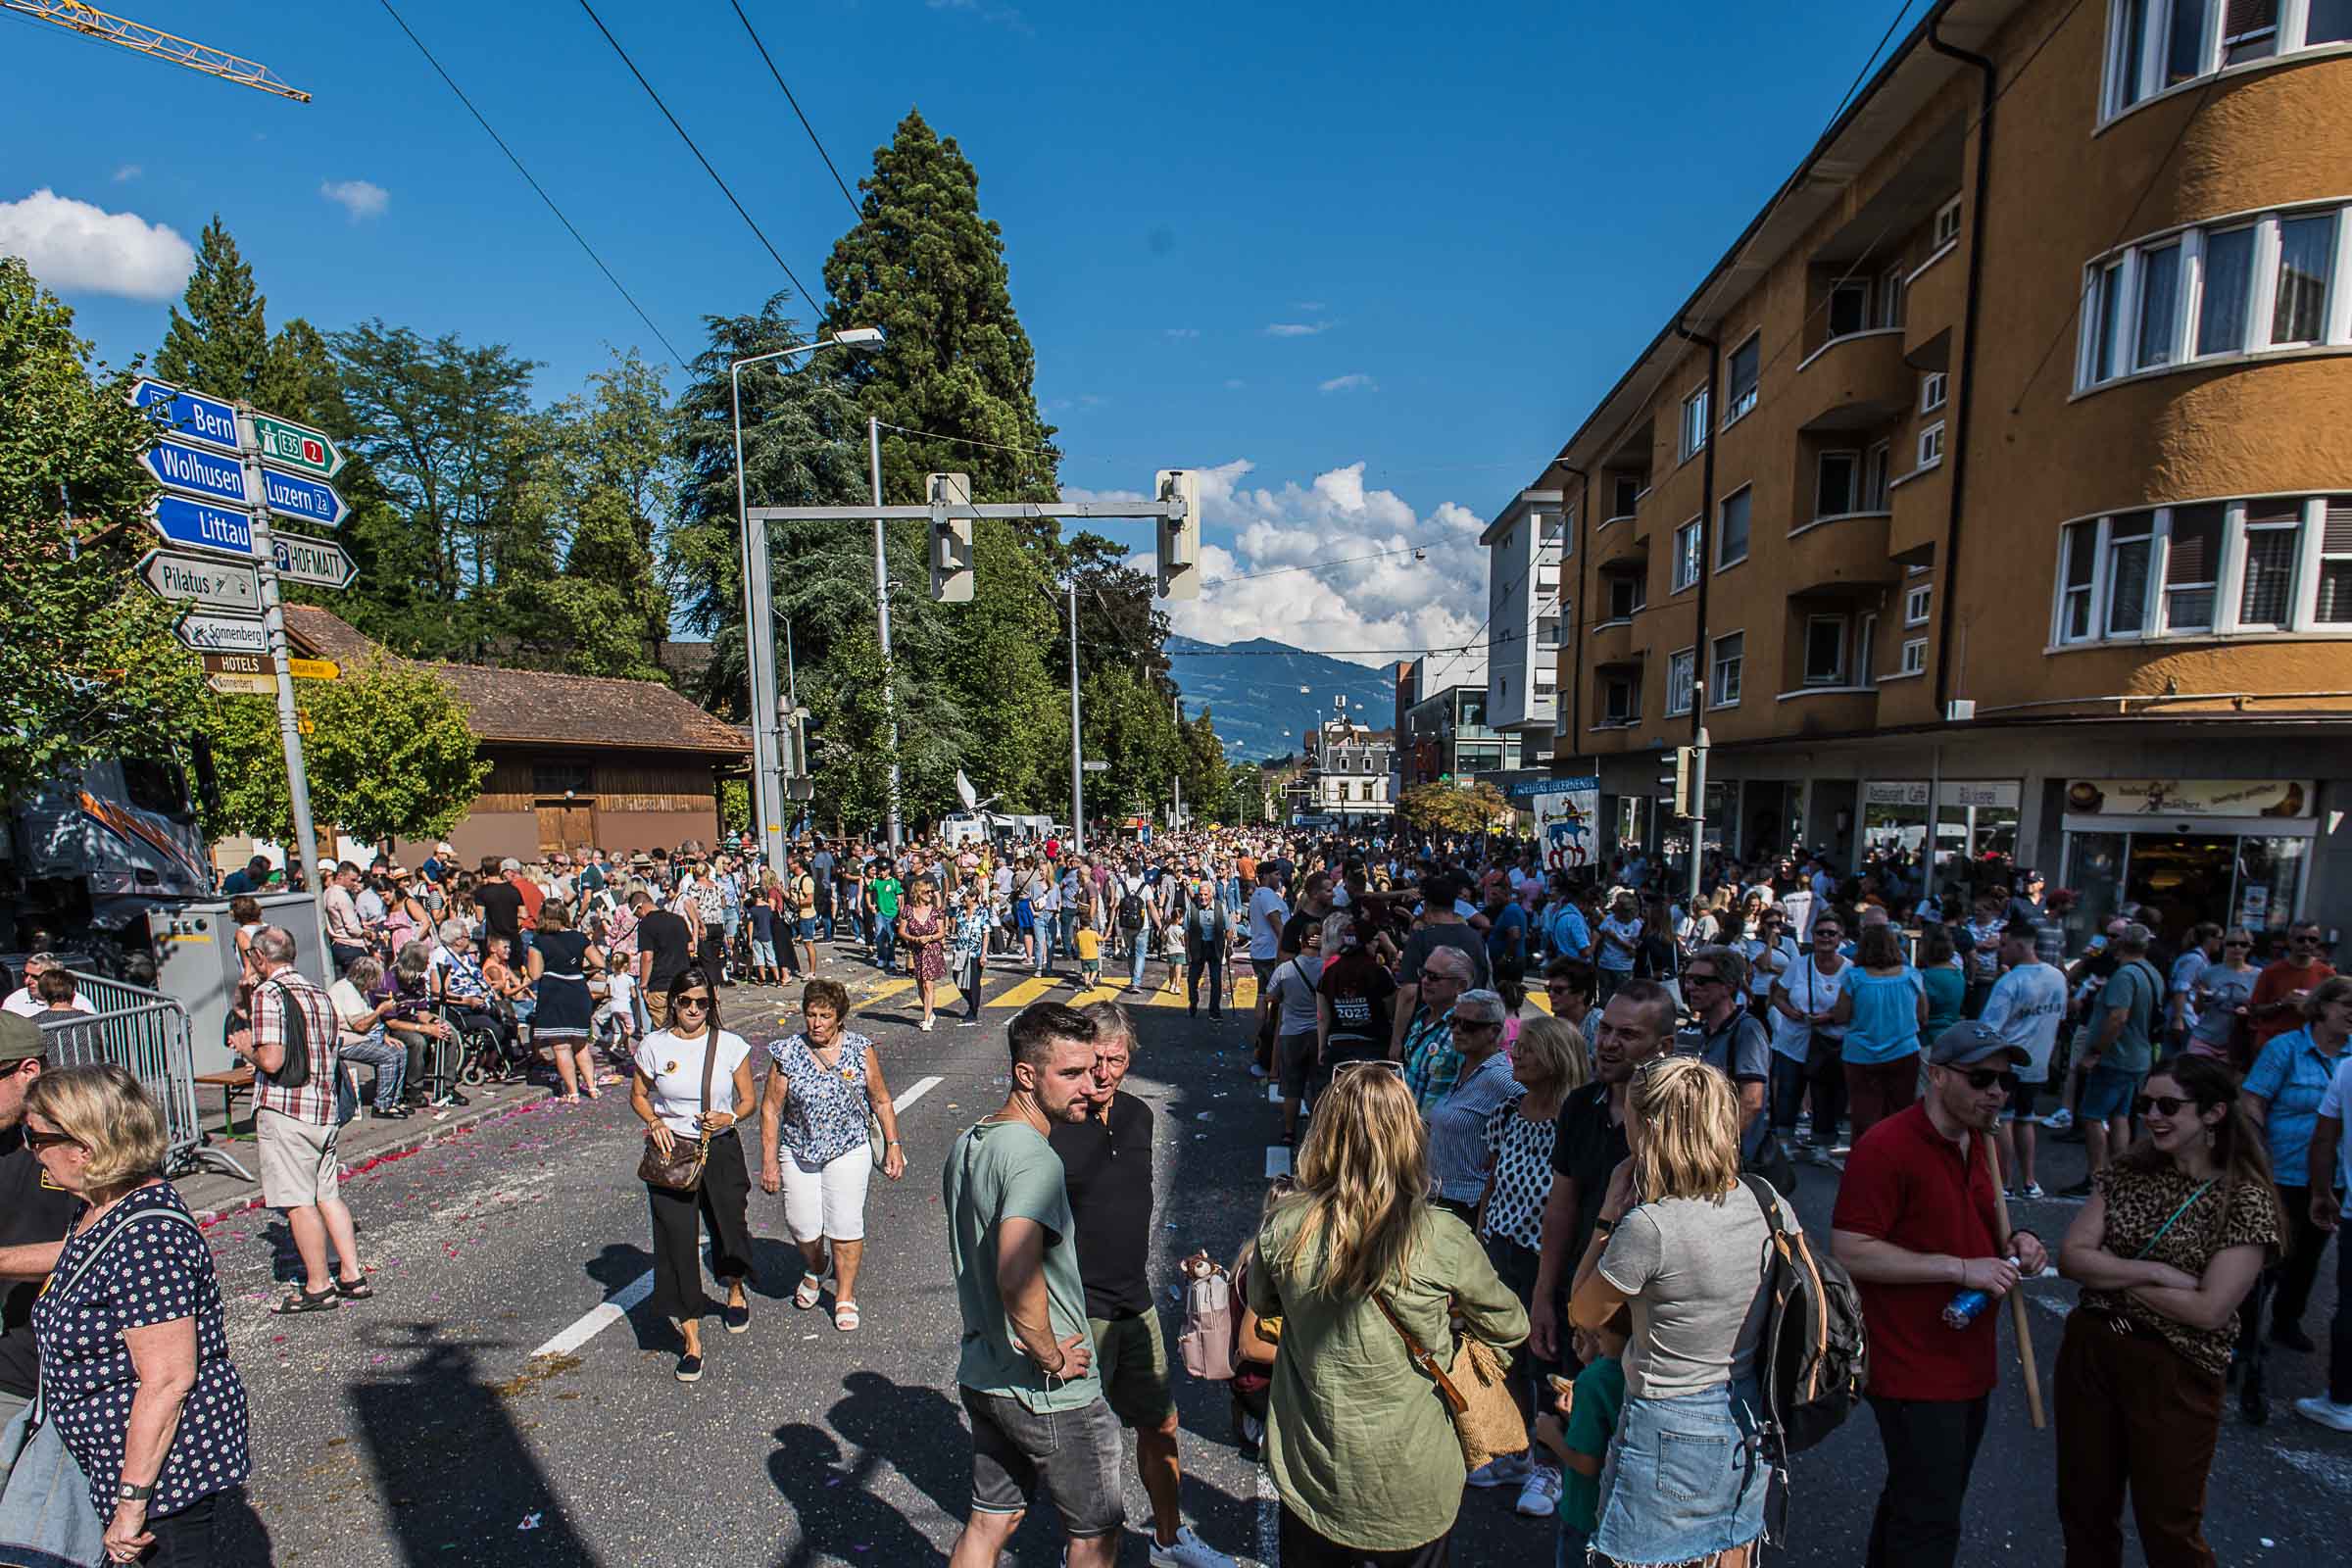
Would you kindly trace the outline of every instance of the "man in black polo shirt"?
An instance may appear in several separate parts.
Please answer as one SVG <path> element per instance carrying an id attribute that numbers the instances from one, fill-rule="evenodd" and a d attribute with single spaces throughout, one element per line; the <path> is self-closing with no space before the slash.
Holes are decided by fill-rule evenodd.
<path id="1" fill-rule="evenodd" d="M 1530 1308 L 1532 1349 L 1544 1359 L 1562 1360 L 1565 1289 L 1576 1261 L 1583 1256 L 1601 1209 L 1611 1174 L 1630 1153 L 1625 1123 L 1631 1079 L 1642 1065 L 1673 1049 L 1676 1010 L 1672 995 L 1653 980 L 1632 980 L 1619 987 L 1602 1012 L 1590 1018 L 1594 1080 L 1565 1097 L 1557 1120 L 1552 1154 L 1553 1179 L 1543 1223 L 1541 1259 Z"/>
<path id="2" fill-rule="evenodd" d="M 640 992 L 656 1029 L 666 1029 L 668 1021 L 668 991 L 671 981 L 689 966 L 696 935 L 681 916 L 655 906 L 650 896 L 642 892 L 632 896 L 632 906 L 640 917 L 637 930 Z"/>
<path id="3" fill-rule="evenodd" d="M 1156 1568 L 1233 1568 L 1231 1559 L 1210 1547 L 1181 1522 L 1177 1418 L 1166 1349 L 1147 1274 L 1153 1204 L 1153 1113 L 1148 1104 L 1119 1088 L 1133 1062 L 1134 1024 L 1125 1006 L 1104 1000 L 1080 1010 L 1097 1026 L 1092 1112 L 1079 1124 L 1055 1124 L 1049 1138 L 1062 1164 L 1095 1349 L 1094 1364 L 1111 1411 L 1136 1432 L 1138 1468 L 1152 1507 L 1154 1534 L 1149 1560 Z"/>
<path id="4" fill-rule="evenodd" d="M 29 1316 L 34 1301 L 56 1259 L 79 1200 L 52 1183 L 24 1140 L 24 1097 L 43 1069 L 45 1045 L 40 1029 L 29 1019 L 13 1013 L 0 1013 L 0 1428 L 33 1399 L 37 1384 L 37 1363 Z M 14 1455 L 0 1450 L 0 1490 L 4 1490 Z"/>

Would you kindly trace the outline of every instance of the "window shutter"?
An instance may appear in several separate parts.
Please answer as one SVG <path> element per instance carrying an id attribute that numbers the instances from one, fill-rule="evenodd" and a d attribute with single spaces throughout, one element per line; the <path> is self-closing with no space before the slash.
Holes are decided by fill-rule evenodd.
<path id="1" fill-rule="evenodd" d="M 2173 513 L 2166 574 L 2167 586 L 2212 583 L 2218 576 L 2218 548 L 2224 510 L 2218 505 L 2176 508 Z"/>
<path id="2" fill-rule="evenodd" d="M 2333 555 L 2341 554 L 2352 555 L 2352 496 L 2333 496 L 2327 499 L 2324 510 L 2322 550 L 2325 554 Z"/>
<path id="3" fill-rule="evenodd" d="M 2225 39 L 2233 39 L 2271 27 L 2277 23 L 2278 0 L 2229 0 L 2222 34 Z"/>

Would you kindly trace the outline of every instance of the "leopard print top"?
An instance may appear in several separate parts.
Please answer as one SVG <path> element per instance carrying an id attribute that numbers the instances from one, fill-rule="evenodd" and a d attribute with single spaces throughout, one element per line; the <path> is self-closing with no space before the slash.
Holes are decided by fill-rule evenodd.
<path id="1" fill-rule="evenodd" d="M 2106 1200 L 2103 1250 L 2121 1259 L 2144 1257 L 2200 1277 L 2213 1256 L 2232 1246 L 2255 1245 L 2264 1248 L 2266 1262 L 2277 1255 L 2281 1238 L 2278 1204 L 2267 1183 L 2240 1183 L 2226 1196 L 2221 1181 L 2207 1185 L 2169 1164 L 2160 1173 L 2114 1166 L 2098 1175 L 2098 1190 Z M 2226 1373 L 2238 1333 L 2236 1314 L 2218 1330 L 2202 1330 L 2161 1314 L 2127 1292 L 2083 1290 L 2080 1304 L 2152 1328 L 2181 1356 L 2218 1379 Z"/>

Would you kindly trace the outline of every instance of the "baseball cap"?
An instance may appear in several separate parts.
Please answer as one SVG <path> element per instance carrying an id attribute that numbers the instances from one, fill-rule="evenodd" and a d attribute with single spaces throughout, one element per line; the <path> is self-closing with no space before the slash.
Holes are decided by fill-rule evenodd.
<path id="1" fill-rule="evenodd" d="M 2015 1064 L 2029 1064 L 2033 1058 L 2028 1051 L 2005 1040 L 1993 1029 L 1978 1020 L 1963 1020 L 1948 1027 L 1936 1037 L 1930 1054 L 1930 1064 L 1949 1066 L 1973 1065 L 1997 1053 L 2006 1054 Z"/>
<path id="2" fill-rule="evenodd" d="M 13 1065 L 25 1059 L 43 1057 L 46 1053 L 45 1041 L 40 1027 L 28 1017 L 14 1013 L 0 1013 L 0 1064 Z"/>

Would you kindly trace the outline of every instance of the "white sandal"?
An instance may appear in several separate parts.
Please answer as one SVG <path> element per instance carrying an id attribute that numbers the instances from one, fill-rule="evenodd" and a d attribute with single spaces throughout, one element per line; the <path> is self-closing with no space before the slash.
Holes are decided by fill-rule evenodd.
<path id="1" fill-rule="evenodd" d="M 842 1332 L 856 1332 L 859 1326 L 859 1313 L 857 1303 L 853 1298 L 836 1301 L 833 1317 L 836 1330 Z"/>
<path id="2" fill-rule="evenodd" d="M 793 1300 L 795 1307 L 804 1310 L 811 1309 L 818 1304 L 822 1289 L 822 1276 L 813 1271 L 807 1271 L 794 1291 Z"/>

